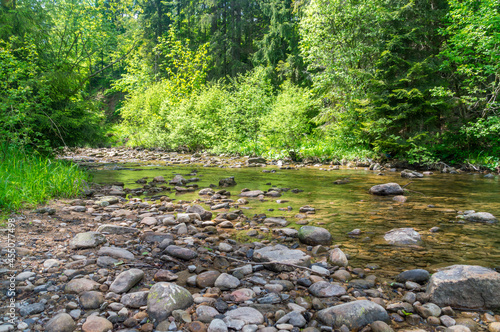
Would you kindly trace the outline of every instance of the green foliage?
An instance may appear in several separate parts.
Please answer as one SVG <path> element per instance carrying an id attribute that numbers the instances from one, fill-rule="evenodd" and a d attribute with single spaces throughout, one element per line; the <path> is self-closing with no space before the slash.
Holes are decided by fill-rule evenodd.
<path id="1" fill-rule="evenodd" d="M 320 104 L 318 99 L 314 98 L 311 92 L 307 89 L 295 86 L 290 81 L 286 81 L 282 86 L 280 91 L 272 105 L 269 115 L 262 118 L 262 131 L 265 137 L 273 143 L 273 147 L 279 150 L 284 149 L 295 149 L 300 145 L 302 137 L 310 134 L 313 127 L 311 121 L 318 113 L 320 109 Z"/>
<path id="2" fill-rule="evenodd" d="M 75 164 L 64 161 L 51 159 L 36 152 L 24 150 L 18 146 L 4 144 L 0 146 L 0 214 L 14 211 L 23 208 L 30 208 L 42 203 L 49 199 L 57 197 L 75 197 L 79 195 L 85 187 L 89 176 Z"/>

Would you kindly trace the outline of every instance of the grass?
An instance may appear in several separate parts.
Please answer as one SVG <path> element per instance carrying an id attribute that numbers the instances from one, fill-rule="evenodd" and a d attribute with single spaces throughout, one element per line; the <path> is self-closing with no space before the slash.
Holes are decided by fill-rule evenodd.
<path id="1" fill-rule="evenodd" d="M 32 208 L 53 198 L 60 197 L 68 198 L 78 196 L 86 185 L 85 181 L 89 179 L 89 175 L 76 165 L 66 161 L 56 160 L 33 151 L 28 151 L 12 146 L 0 146 L 0 215 L 4 215 L 11 212 L 14 212 L 22 208 Z"/>

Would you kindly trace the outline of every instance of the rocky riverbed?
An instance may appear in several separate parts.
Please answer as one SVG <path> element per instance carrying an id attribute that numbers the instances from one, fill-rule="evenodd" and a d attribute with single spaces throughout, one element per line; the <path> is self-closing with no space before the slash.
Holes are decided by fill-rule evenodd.
<path id="1" fill-rule="evenodd" d="M 236 179 L 228 176 L 212 187 L 193 186 L 196 173 L 189 177 L 178 175 L 168 178 L 161 176 L 144 180 L 136 190 L 148 190 L 154 198 L 134 197 L 137 193 L 123 187 L 120 183 L 92 186 L 82 199 L 53 201 L 45 207 L 15 216 L 16 258 L 13 269 L 2 269 L 2 309 L 4 313 L 0 331 L 169 331 L 214 332 L 237 331 L 251 332 L 300 331 L 314 332 L 347 331 L 500 331 L 500 274 L 492 269 L 475 265 L 451 265 L 439 271 L 415 268 L 391 275 L 379 272 L 376 265 L 353 266 L 341 243 L 334 240 L 330 231 L 310 218 L 301 218 L 309 222 L 289 228 L 290 219 L 260 214 L 249 216 L 244 213 L 247 206 L 262 204 L 269 200 L 280 200 L 283 192 L 280 188 L 264 190 L 250 187 L 234 191 Z M 169 155 L 167 163 L 197 162 L 207 166 L 243 167 L 261 165 L 265 160 L 232 159 L 197 155 L 182 157 Z M 400 249 L 416 248 L 423 239 L 412 226 L 389 230 L 384 237 L 388 244 Z M 487 227 L 496 222 L 495 216 L 487 212 L 464 211 L 457 219 Z M 104 150 L 72 157 L 84 162 L 119 161 L 130 156 L 107 156 L 120 152 Z M 402 188 L 389 182 L 380 187 L 370 189 L 372 194 L 404 198 Z M 176 192 L 193 192 L 195 199 L 174 199 L 164 193 L 167 187 Z M 305 216 L 314 217 L 317 207 L 305 204 L 295 208 Z M 11 284 L 10 275 L 15 279 L 15 297 L 9 291 Z M 15 305 L 14 319 L 9 315 L 11 302 Z M 6 242 L 7 229 L 2 234 L 2 248 Z M 357 236 L 360 231 L 354 228 L 349 236 Z M 281 165 L 280 167 L 302 167 L 298 165 Z M 334 164 L 323 169 L 334 169 Z"/>

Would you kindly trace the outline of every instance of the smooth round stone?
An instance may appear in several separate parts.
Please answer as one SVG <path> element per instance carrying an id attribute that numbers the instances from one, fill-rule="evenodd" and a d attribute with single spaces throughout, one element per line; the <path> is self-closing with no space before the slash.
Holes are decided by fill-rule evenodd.
<path id="1" fill-rule="evenodd" d="M 108 320 L 104 318 L 93 315 L 88 317 L 87 318 L 85 322 L 82 326 L 82 331 L 85 332 L 106 332 L 113 329 L 113 324 Z"/>
<path id="2" fill-rule="evenodd" d="M 89 291 L 81 294 L 80 299 L 80 303 L 84 309 L 98 309 L 105 300 L 104 297 L 102 293 L 97 291 Z"/>
<path id="3" fill-rule="evenodd" d="M 72 332 L 76 329 L 76 325 L 73 319 L 69 314 L 65 313 L 59 313 L 48 321 L 45 326 L 45 331 L 48 332 Z"/>
<path id="4" fill-rule="evenodd" d="M 500 322 L 494 322 L 490 323 L 489 328 L 488 326 L 489 332 L 500 332 Z"/>
<path id="5" fill-rule="evenodd" d="M 217 279 L 221 274 L 220 272 L 216 271 L 206 271 L 196 276 L 196 283 L 197 287 L 202 288 L 209 287 L 213 287 Z"/>
<path id="6" fill-rule="evenodd" d="M 208 332 L 227 332 L 228 330 L 226 323 L 223 320 L 219 319 L 213 319 L 208 328 Z"/>

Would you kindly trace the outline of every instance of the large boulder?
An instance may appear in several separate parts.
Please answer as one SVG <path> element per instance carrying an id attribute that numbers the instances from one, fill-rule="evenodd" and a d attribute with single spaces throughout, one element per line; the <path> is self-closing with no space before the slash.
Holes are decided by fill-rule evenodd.
<path id="1" fill-rule="evenodd" d="M 377 321 L 388 321 L 389 317 L 385 309 L 381 306 L 373 302 L 366 300 L 358 300 L 324 309 L 318 312 L 318 319 L 319 321 L 336 329 L 340 328 L 342 325 L 346 325 L 351 330 L 358 330 L 371 323 Z"/>
<path id="2" fill-rule="evenodd" d="M 390 244 L 395 245 L 411 245 L 420 244 L 422 241 L 420 234 L 412 228 L 400 228 L 396 229 L 392 229 L 384 235 L 384 239 Z"/>
<path id="3" fill-rule="evenodd" d="M 301 266 L 308 267 L 311 265 L 310 257 L 300 250 L 293 250 L 283 245 L 270 246 L 255 250 L 253 255 L 253 259 L 258 262 L 279 262 Z M 270 269 L 278 272 L 285 271 L 291 271 L 295 269 L 290 266 L 283 265 L 276 263 L 271 264 L 265 264 Z"/>
<path id="4" fill-rule="evenodd" d="M 474 222 L 485 223 L 490 224 L 498 222 L 497 218 L 490 213 L 486 212 L 471 212 L 473 213 L 469 213 L 465 214 L 463 218 L 468 221 Z"/>
<path id="5" fill-rule="evenodd" d="M 156 283 L 150 290 L 147 301 L 147 311 L 151 319 L 155 320 L 156 324 L 168 318 L 174 310 L 184 310 L 193 304 L 193 298 L 188 290 L 173 283 L 163 282 Z"/>
<path id="6" fill-rule="evenodd" d="M 332 242 L 332 237 L 329 231 L 324 228 L 312 226 L 303 226 L 299 229 L 298 236 L 299 240 L 303 243 L 315 246 L 316 245 L 330 245 Z"/>
<path id="7" fill-rule="evenodd" d="M 441 270 L 432 275 L 427 287 L 427 291 L 430 301 L 440 306 L 448 306 L 472 309 L 500 309 L 500 274 L 491 269 L 479 266 L 461 265 L 454 265 Z"/>
<path id="8" fill-rule="evenodd" d="M 370 188 L 369 192 L 374 195 L 384 196 L 391 195 L 400 195 L 404 194 L 404 192 L 400 185 L 396 183 L 385 183 L 387 184 L 376 185 Z"/>

